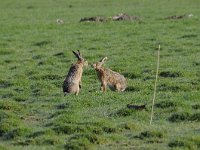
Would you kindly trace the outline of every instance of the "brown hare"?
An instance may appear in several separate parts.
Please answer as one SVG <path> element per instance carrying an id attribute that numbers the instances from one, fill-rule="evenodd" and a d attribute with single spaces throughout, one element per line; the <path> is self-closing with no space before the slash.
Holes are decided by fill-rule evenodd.
<path id="1" fill-rule="evenodd" d="M 74 94 L 78 95 L 81 87 L 81 81 L 83 70 L 83 66 L 87 66 L 88 64 L 88 63 L 81 55 L 79 49 L 78 52 L 76 52 L 72 51 L 74 55 L 78 58 L 78 61 L 70 67 L 69 71 L 65 79 L 63 84 L 63 88 L 64 96 L 65 96 L 69 93 L 76 93 Z"/>
<path id="2" fill-rule="evenodd" d="M 109 88 L 114 91 L 124 91 L 126 89 L 127 85 L 125 77 L 122 75 L 109 69 L 103 68 L 102 66 L 107 58 L 108 57 L 106 57 L 102 59 L 98 62 L 92 65 L 92 67 L 96 70 L 97 74 L 98 77 L 101 82 L 101 89 L 104 93 L 106 90 L 107 84 Z"/>

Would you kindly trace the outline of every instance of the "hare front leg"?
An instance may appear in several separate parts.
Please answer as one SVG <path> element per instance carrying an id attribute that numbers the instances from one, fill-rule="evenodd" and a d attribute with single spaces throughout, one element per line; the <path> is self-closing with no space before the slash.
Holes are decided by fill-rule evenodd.
<path id="1" fill-rule="evenodd" d="M 79 85 L 80 90 L 82 88 L 82 84 L 80 80 Z"/>
<path id="2" fill-rule="evenodd" d="M 76 96 L 78 96 L 80 90 L 79 87 L 78 87 L 75 93 Z"/>
<path id="3" fill-rule="evenodd" d="M 106 92 L 106 88 L 107 84 L 104 80 L 101 84 L 101 90 L 104 92 Z"/>

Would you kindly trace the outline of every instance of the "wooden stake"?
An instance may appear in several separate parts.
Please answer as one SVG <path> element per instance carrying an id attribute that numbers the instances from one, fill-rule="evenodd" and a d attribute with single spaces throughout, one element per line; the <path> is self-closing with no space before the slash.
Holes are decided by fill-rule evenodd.
<path id="1" fill-rule="evenodd" d="M 159 45 L 157 53 L 157 64 L 156 77 L 154 87 L 154 93 L 152 103 L 151 115 L 150 124 L 151 126 L 152 122 L 154 113 L 154 105 L 156 97 L 156 90 L 157 86 L 158 74 L 159 69 L 160 57 L 160 45 Z"/>

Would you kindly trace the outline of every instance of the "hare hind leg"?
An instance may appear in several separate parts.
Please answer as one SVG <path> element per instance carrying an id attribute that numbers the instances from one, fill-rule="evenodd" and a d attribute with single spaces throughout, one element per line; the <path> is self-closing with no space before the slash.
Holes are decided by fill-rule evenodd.
<path id="1" fill-rule="evenodd" d="M 124 91 L 121 86 L 121 84 L 116 84 L 116 91 L 117 91 L 119 92 Z"/>
<path id="2" fill-rule="evenodd" d="M 80 80 L 79 85 L 80 90 L 82 88 L 82 84 Z"/>
<path id="3" fill-rule="evenodd" d="M 77 97 L 80 91 L 79 84 L 76 88 L 75 94 Z"/>
<path id="4" fill-rule="evenodd" d="M 102 82 L 101 85 L 101 90 L 104 92 L 106 92 L 106 88 L 107 84 L 106 82 Z"/>
<path id="5" fill-rule="evenodd" d="M 75 93 L 76 96 L 78 96 L 79 92 L 79 88 Z"/>

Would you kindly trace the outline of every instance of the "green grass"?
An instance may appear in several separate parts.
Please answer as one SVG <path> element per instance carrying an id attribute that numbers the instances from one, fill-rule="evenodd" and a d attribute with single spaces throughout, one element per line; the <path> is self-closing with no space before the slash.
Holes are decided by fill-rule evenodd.
<path id="1" fill-rule="evenodd" d="M 169 1 L 155 0 L 151 1 L 145 0 L 120 0 L 116 1 L 110 0 L 62 0 L 58 1 L 54 0 L 22 0 L 18 1 L 12 0 L 0 1 L 0 125 L 0 149 L 94 149 L 200 149 L 200 143 L 200 70 L 200 35 L 199 23 L 200 19 L 200 0 L 187 0 Z M 90 65 L 105 56 L 109 58 L 104 66 L 123 74 L 128 79 L 128 90 L 122 93 L 113 92 L 109 90 L 105 93 L 100 92 L 100 85 L 95 72 L 91 67 L 84 68 L 82 88 L 79 96 L 71 95 L 64 97 L 62 91 L 62 83 L 71 64 L 76 61 L 71 51 L 79 49 Z M 99 16 L 110 17 L 122 12 L 140 17 L 143 21 L 125 21 L 117 22 L 109 21 L 101 23 L 80 23 L 79 20 L 84 17 Z M 159 43 L 161 47 L 161 53 L 157 97 L 154 111 L 153 124 L 149 126 L 156 67 L 156 51 Z M 138 105 L 147 104 L 148 111 L 129 110 L 126 105 L 131 103 Z M 169 16 L 176 15 L 190 14 L 194 17 L 177 20 L 169 20 L 163 19 Z M 55 22 L 59 18 L 64 19 L 64 24 L 60 25 Z"/>

